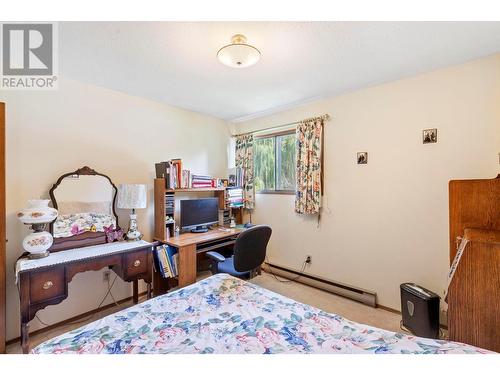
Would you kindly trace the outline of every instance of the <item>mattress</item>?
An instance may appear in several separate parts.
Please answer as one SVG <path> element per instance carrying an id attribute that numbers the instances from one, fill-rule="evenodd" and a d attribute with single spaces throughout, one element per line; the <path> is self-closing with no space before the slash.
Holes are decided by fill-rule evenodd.
<path id="1" fill-rule="evenodd" d="M 152 353 L 164 354 L 173 353 L 192 354 L 196 353 L 241 354 L 310 353 L 375 354 L 398 353 L 440 354 L 457 353 L 487 353 L 488 351 L 460 343 L 422 338 L 385 330 L 350 321 L 337 314 L 328 313 L 308 305 L 297 302 L 253 284 L 225 274 L 218 274 L 174 292 L 154 298 L 91 323 L 40 344 L 31 351 L 36 354 L 83 353 L 105 353 L 109 354 Z"/>

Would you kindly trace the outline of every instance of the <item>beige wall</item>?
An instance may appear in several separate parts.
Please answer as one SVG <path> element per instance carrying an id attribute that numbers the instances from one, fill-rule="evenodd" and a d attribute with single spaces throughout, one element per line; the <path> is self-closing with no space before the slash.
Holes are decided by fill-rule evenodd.
<path id="1" fill-rule="evenodd" d="M 227 175 L 227 146 L 229 139 L 228 129 L 223 121 L 129 95 L 68 80 L 61 80 L 59 90 L 51 92 L 0 92 L 0 101 L 6 102 L 7 122 L 6 130 L 7 158 L 7 231 L 8 242 L 7 257 L 7 340 L 19 336 L 19 310 L 18 293 L 14 284 L 13 270 L 15 261 L 22 252 L 21 240 L 28 231 L 15 217 L 17 210 L 25 207 L 29 198 L 48 197 L 48 191 L 59 175 L 87 165 L 109 176 L 116 183 L 144 183 L 149 185 L 148 206 L 147 210 L 138 210 L 139 224 L 145 235 L 145 239 L 150 239 L 153 232 L 153 196 L 152 186 L 155 162 L 177 157 L 182 158 L 185 167 L 195 172 L 223 176 Z M 69 285 L 69 298 L 59 305 L 49 307 L 39 312 L 38 316 L 44 321 L 51 324 L 96 308 L 106 291 L 107 284 L 102 282 L 102 271 L 78 274 Z M 118 280 L 113 289 L 114 298 L 120 299 L 131 295 L 131 285 Z M 123 211 L 119 213 L 121 226 L 127 228 L 127 212 Z M 35 319 L 31 324 L 31 329 L 38 329 L 42 326 Z M 111 303 L 109 297 L 105 303 Z"/>
<path id="2" fill-rule="evenodd" d="M 268 257 L 268 261 L 298 270 L 307 255 L 312 255 L 312 263 L 306 272 L 377 292 L 379 304 L 400 310 L 399 284 L 406 281 L 416 282 L 442 295 L 445 288 L 448 265 L 448 181 L 452 179 L 491 178 L 499 174 L 500 130 L 500 54 L 484 59 L 297 107 L 277 114 L 235 125 L 238 131 L 247 131 L 290 122 L 329 112 L 332 118 L 325 128 L 325 182 L 324 211 L 319 229 L 316 221 L 293 213 L 294 196 L 257 194 L 254 222 L 271 224 L 273 231 Z M 426 128 L 438 128 L 438 143 L 422 145 L 422 131 Z M 368 165 L 356 165 L 357 151 L 368 151 Z"/>

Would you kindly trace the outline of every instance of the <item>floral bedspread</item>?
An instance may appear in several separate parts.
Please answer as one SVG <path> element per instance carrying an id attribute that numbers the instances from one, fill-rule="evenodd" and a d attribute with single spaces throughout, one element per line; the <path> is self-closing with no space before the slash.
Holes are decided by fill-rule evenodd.
<path id="1" fill-rule="evenodd" d="M 349 321 L 341 316 L 325 312 L 311 306 L 303 304 L 226 274 L 218 274 L 192 285 L 166 295 L 160 296 L 109 316 L 47 341 L 33 349 L 32 353 L 243 353 L 427 353 L 487 353 L 488 351 L 459 343 L 421 338 L 388 331 Z"/>

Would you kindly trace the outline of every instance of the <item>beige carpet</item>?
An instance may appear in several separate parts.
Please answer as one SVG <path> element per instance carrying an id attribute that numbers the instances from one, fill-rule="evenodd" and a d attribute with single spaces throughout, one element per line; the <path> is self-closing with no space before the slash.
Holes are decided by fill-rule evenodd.
<path id="1" fill-rule="evenodd" d="M 275 277 L 267 273 L 263 272 L 261 275 L 251 280 L 251 282 L 300 302 L 311 305 L 328 312 L 339 314 L 350 320 L 393 331 L 400 331 L 399 323 L 400 321 L 400 315 L 381 309 L 373 308 L 351 300 L 296 282 L 286 282 L 284 283 L 277 281 Z M 63 326 L 51 329 L 42 333 L 30 335 L 30 346 L 33 347 L 49 339 L 108 315 L 132 305 L 132 301 L 118 306 L 111 307 L 96 314 L 90 318 L 82 322 L 69 323 Z M 7 346 L 7 354 L 22 353 L 20 343 L 16 342 Z M 199 275 L 198 279 L 202 279 L 209 276 L 209 272 Z"/>
<path id="2" fill-rule="evenodd" d="M 325 311 L 338 314 L 350 320 L 388 330 L 401 332 L 400 325 L 401 316 L 392 312 L 378 308 L 374 308 L 346 298 L 324 291 L 296 282 L 286 282 L 284 283 L 277 281 L 275 277 L 270 274 L 263 272 L 261 276 L 254 278 L 251 282 L 297 301 L 314 306 Z M 278 280 L 285 280 L 279 276 Z"/>

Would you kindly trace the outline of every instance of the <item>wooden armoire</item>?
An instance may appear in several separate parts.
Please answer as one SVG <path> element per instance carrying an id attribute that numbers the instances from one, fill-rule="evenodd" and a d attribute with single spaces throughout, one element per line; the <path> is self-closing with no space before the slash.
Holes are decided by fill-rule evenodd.
<path id="1" fill-rule="evenodd" d="M 500 175 L 493 179 L 477 180 L 457 180 L 449 182 L 450 248 L 450 263 L 454 259 L 457 252 L 458 246 L 462 239 L 467 240 L 462 255 L 448 289 L 448 317 L 449 339 L 500 352 Z"/>

